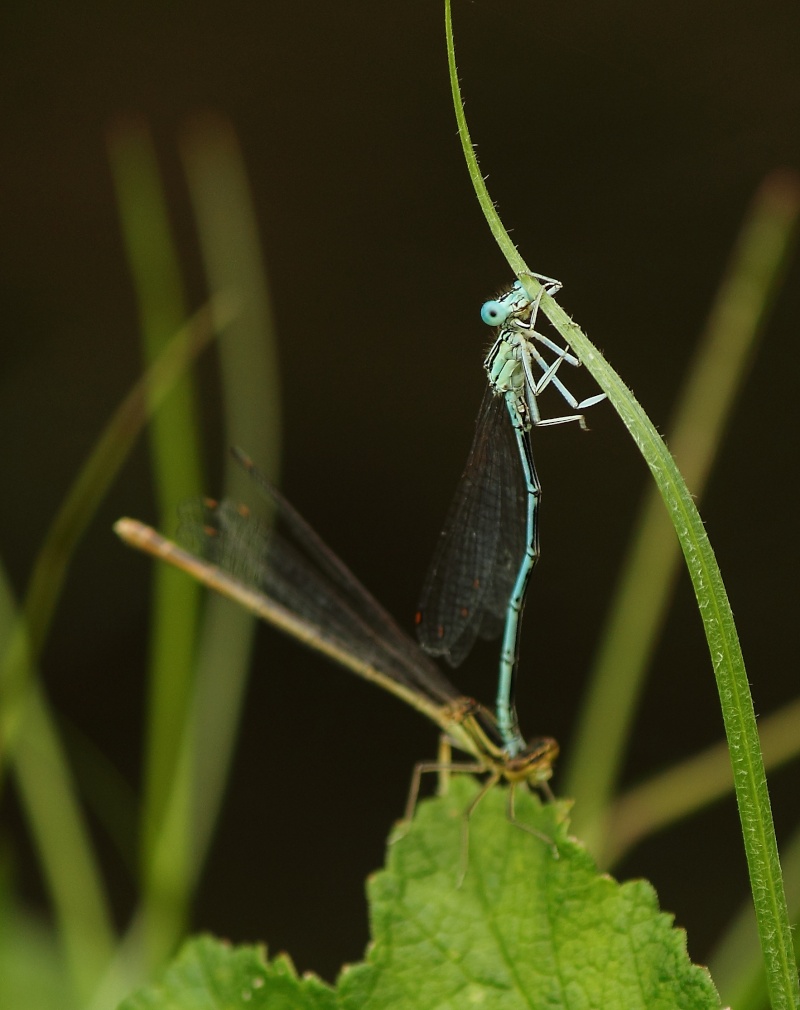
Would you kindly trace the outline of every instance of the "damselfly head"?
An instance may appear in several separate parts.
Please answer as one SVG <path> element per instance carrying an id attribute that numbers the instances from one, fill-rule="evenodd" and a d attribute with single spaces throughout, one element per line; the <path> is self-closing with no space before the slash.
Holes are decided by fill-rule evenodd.
<path id="1" fill-rule="evenodd" d="M 532 301 L 524 290 L 520 282 L 516 281 L 510 290 L 494 299 L 486 301 L 481 308 L 481 317 L 484 323 L 490 326 L 495 327 L 502 325 L 511 317 L 528 309 Z"/>
<path id="2" fill-rule="evenodd" d="M 529 296 L 520 280 L 516 281 L 509 290 L 484 303 L 481 309 L 481 318 L 488 326 L 497 327 L 516 317 L 535 316 L 542 294 L 553 296 L 562 288 L 561 281 L 536 273 L 525 273 L 521 275 L 541 283 L 542 290 L 534 299 Z M 529 319 L 531 328 L 534 322 Z"/>
<path id="3" fill-rule="evenodd" d="M 543 737 L 530 740 L 523 751 L 517 755 L 506 760 L 503 770 L 503 776 L 511 784 L 525 782 L 532 787 L 536 787 L 548 781 L 552 777 L 554 763 L 559 753 L 559 745 L 553 738 Z"/>

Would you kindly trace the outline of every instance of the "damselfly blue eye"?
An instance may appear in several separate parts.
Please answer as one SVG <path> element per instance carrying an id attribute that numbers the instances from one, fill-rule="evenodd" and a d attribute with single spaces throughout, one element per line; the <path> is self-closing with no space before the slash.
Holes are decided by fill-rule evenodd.
<path id="1" fill-rule="evenodd" d="M 493 299 L 485 302 L 481 309 L 481 317 L 484 323 L 490 326 L 495 327 L 502 325 L 508 317 L 510 311 L 509 306 L 499 300 Z"/>

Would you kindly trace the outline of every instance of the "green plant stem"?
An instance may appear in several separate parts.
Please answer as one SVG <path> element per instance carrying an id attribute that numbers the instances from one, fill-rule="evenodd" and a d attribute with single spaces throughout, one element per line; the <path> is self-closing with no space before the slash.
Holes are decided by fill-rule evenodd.
<path id="1" fill-rule="evenodd" d="M 604 848 L 608 813 L 648 666 L 665 619 L 679 569 L 679 546 L 657 488 L 653 487 L 646 496 L 621 574 L 580 717 L 565 780 L 565 791 L 575 799 L 575 830 L 599 857 Z M 670 426 L 669 444 L 696 502 L 702 497 L 727 424 L 773 300 L 796 229 L 800 195 L 797 177 L 777 172 L 765 181 L 752 204 Z"/>
<path id="2" fill-rule="evenodd" d="M 515 274 L 530 273 L 529 269 L 515 247 L 497 212 L 483 180 L 469 132 L 459 85 L 455 54 L 451 6 L 450 0 L 445 0 L 445 21 L 448 68 L 455 115 L 459 137 L 467 166 L 477 199 L 495 241 Z M 533 293 L 537 293 L 539 287 L 535 285 Z"/>
<path id="3" fill-rule="evenodd" d="M 540 307 L 567 344 L 571 346 L 604 391 L 637 445 L 657 484 L 679 538 L 699 606 L 716 680 L 730 752 L 751 886 L 773 1010 L 798 1006 L 800 993 L 765 773 L 744 662 L 727 594 L 708 538 L 693 500 L 664 442 L 630 391 L 579 328 L 552 298 L 544 297 Z M 468 134 L 457 79 L 452 30 L 450 0 L 445 0 L 448 59 L 459 133 L 472 182 L 490 225 L 497 216 L 486 190 Z M 520 257 L 511 246 L 506 258 L 530 295 L 535 296 L 541 286 L 527 277 L 527 268 L 518 269 Z"/>
<path id="4" fill-rule="evenodd" d="M 787 910 L 762 756 L 751 695 L 735 624 L 721 575 L 695 503 L 662 439 L 626 385 L 561 308 L 551 300 L 542 308 L 566 342 L 573 348 L 609 398 L 638 447 L 654 477 L 676 531 L 693 584 L 715 674 L 729 749 L 749 874 L 773 1010 L 798 1006 L 800 997 Z"/>
<path id="5" fill-rule="evenodd" d="M 725 934 L 711 954 L 709 964 L 724 999 L 738 1010 L 759 1010 L 766 1005 L 767 997 L 763 963 L 758 955 L 758 936 L 751 905 L 747 903 L 734 918 Z M 792 915 L 792 920 L 796 923 L 800 912 L 800 831 L 796 831 L 794 835 L 783 848 L 783 865 L 788 902 Z M 800 939 L 795 930 L 794 939 L 796 954 Z"/>

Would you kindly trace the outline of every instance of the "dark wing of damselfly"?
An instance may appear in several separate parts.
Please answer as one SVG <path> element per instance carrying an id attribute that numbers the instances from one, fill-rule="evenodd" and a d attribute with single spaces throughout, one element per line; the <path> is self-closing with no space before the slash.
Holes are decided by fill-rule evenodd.
<path id="1" fill-rule="evenodd" d="M 526 520 L 527 496 L 516 436 L 503 396 L 488 388 L 483 400 L 470 453 L 427 574 L 416 618 L 418 638 L 424 650 L 431 655 L 445 657 L 452 666 L 460 665 L 478 638 L 495 638 L 502 630 L 510 597 L 526 547 Z"/>
<path id="2" fill-rule="evenodd" d="M 278 522 L 291 536 L 291 542 L 276 527 L 253 514 L 250 509 L 229 500 L 218 502 L 203 500 L 187 502 L 180 509 L 179 541 L 194 552 L 314 626 L 320 637 L 381 671 L 384 675 L 435 702 L 446 703 L 461 695 L 336 555 L 324 543 L 300 515 L 242 453 L 234 453 L 276 508 Z"/>

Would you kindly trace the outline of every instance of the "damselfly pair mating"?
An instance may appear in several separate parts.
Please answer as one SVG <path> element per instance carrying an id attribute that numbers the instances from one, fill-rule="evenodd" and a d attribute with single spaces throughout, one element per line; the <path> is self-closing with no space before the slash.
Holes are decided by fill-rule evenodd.
<path id="1" fill-rule="evenodd" d="M 484 792 L 503 778 L 509 783 L 512 819 L 514 786 L 523 783 L 545 791 L 559 747 L 550 737 L 526 741 L 519 728 L 514 699 L 520 623 L 528 579 L 539 554 L 537 513 L 541 490 L 531 451 L 531 428 L 576 421 L 585 427 L 580 411 L 603 399 L 602 393 L 578 403 L 557 375 L 561 364 L 579 365 L 574 355 L 534 329 L 543 293 L 553 294 L 561 287 L 557 281 L 535 275 L 543 284 L 536 298 L 530 298 L 519 281 L 504 295 L 483 305 L 482 318 L 498 332 L 485 364 L 489 382 L 468 460 L 426 580 L 416 621 L 421 646 L 412 640 L 243 453 L 234 449 L 234 455 L 273 503 L 292 540 L 230 501 L 191 503 L 183 510 L 179 546 L 138 521 L 122 518 L 114 528 L 126 542 L 172 564 L 274 626 L 405 701 L 439 726 L 447 742 L 473 760 L 418 764 L 407 815 L 411 815 L 421 772 L 430 770 L 486 773 Z M 503 631 L 496 713 L 458 692 L 428 656 L 444 656 L 454 667 L 463 660 L 478 637 L 494 638 Z M 576 413 L 554 418 L 541 418 L 537 397 L 552 384 Z M 549 363 L 536 344 L 556 355 Z"/>
<path id="2" fill-rule="evenodd" d="M 548 385 L 553 385 L 576 412 L 602 401 L 606 394 L 599 393 L 579 403 L 556 374 L 563 362 L 578 367 L 579 361 L 571 353 L 534 329 L 542 296 L 558 292 L 561 282 L 535 275 L 543 284 L 533 301 L 518 280 L 507 293 L 482 305 L 481 318 L 499 330 L 484 363 L 488 380 L 471 450 L 426 579 L 416 620 L 419 641 L 428 654 L 444 656 L 454 667 L 461 663 L 478 637 L 494 638 L 503 631 L 496 706 L 496 723 L 505 753 L 514 758 L 525 751 L 526 742 L 520 731 L 514 699 L 522 612 L 530 575 L 539 555 L 538 510 L 542 492 L 531 448 L 531 429 L 575 421 L 586 428 L 582 413 L 542 419 L 537 398 Z M 549 364 L 537 347 L 537 341 L 556 355 Z"/>

